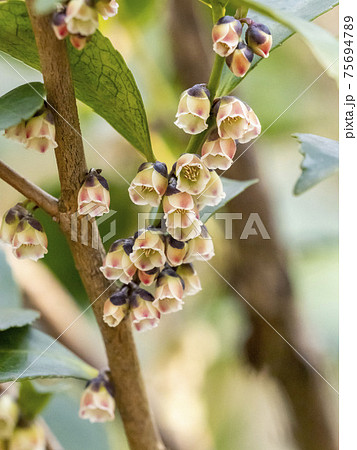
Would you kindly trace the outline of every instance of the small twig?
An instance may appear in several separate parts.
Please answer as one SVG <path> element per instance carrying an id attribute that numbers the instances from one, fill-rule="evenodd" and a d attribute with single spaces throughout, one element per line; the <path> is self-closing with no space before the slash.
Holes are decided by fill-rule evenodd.
<path id="1" fill-rule="evenodd" d="M 34 202 L 47 213 L 53 217 L 58 217 L 58 200 L 39 187 L 23 177 L 7 165 L 4 162 L 0 161 L 0 178 L 10 185 L 22 194 L 28 199 Z"/>

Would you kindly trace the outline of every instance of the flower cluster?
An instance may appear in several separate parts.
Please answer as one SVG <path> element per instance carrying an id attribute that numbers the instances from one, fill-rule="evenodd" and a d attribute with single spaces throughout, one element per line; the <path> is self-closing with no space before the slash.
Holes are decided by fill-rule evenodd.
<path id="1" fill-rule="evenodd" d="M 14 256 L 19 259 L 30 259 L 36 261 L 44 256 L 47 252 L 47 237 L 40 222 L 32 216 L 32 215 L 23 205 L 19 203 L 7 211 L 3 217 L 0 229 L 0 240 L 6 244 L 11 245 Z"/>
<path id="2" fill-rule="evenodd" d="M 45 105 L 41 110 L 36 113 L 33 117 L 25 121 L 24 120 L 17 124 L 6 129 L 5 132 L 5 137 L 16 141 L 23 144 L 27 148 L 36 150 L 43 153 L 49 149 L 53 150 L 58 146 L 55 140 L 55 128 L 53 114 Z"/>
<path id="3" fill-rule="evenodd" d="M 97 377 L 87 382 L 86 387 L 81 396 L 80 404 L 79 417 L 83 419 L 87 419 L 92 423 L 101 423 L 114 420 L 115 416 L 114 414 L 115 410 L 114 389 L 106 373 L 100 372 Z"/>
<path id="4" fill-rule="evenodd" d="M 45 433 L 42 426 L 39 422 L 33 421 L 29 422 L 24 420 L 21 416 L 21 412 L 16 400 L 13 396 L 3 393 L 0 398 L 0 449 L 19 450 L 46 450 L 46 444 Z"/>
<path id="5" fill-rule="evenodd" d="M 253 59 L 254 54 L 264 58 L 268 58 L 270 49 L 272 45 L 272 37 L 270 31 L 266 25 L 259 23 L 255 23 L 252 19 L 244 18 L 240 19 L 230 16 L 224 16 L 218 20 L 212 31 L 213 47 L 214 51 L 222 57 L 226 58 L 226 63 L 234 75 L 238 77 L 243 77 L 249 69 Z M 247 24 L 247 29 L 245 33 L 245 41 L 242 37 L 244 24 Z"/>
<path id="6" fill-rule="evenodd" d="M 118 5 L 115 0 L 69 0 L 62 5 L 59 10 L 54 13 L 52 19 L 52 27 L 58 39 L 62 40 L 69 35 L 70 43 L 78 50 L 82 50 L 85 46 L 91 35 L 93 35 L 98 27 L 98 14 L 102 15 L 104 19 L 117 15 Z"/>

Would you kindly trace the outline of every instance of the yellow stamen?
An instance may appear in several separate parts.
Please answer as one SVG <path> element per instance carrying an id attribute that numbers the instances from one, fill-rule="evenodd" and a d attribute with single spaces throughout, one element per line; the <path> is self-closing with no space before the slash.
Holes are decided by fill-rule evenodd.
<path id="1" fill-rule="evenodd" d="M 198 178 L 200 173 L 200 168 L 197 166 L 184 166 L 182 169 L 183 176 L 191 181 L 197 181 Z"/>

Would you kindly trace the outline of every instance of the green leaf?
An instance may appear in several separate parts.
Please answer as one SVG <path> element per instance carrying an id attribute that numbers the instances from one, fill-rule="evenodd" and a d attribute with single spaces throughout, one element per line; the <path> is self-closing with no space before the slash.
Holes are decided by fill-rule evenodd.
<path id="1" fill-rule="evenodd" d="M 93 36 L 83 51 L 78 51 L 68 42 L 68 48 L 76 95 L 79 100 L 86 104 L 109 123 L 150 161 L 154 161 L 146 115 L 141 95 L 134 78 L 120 53 L 116 51 L 109 40 L 98 31 Z M 30 22 L 24 1 L 13 1 L 11 2 L 0 3 L 0 50 L 20 60 L 34 68 L 40 70 L 39 58 Z"/>
<path id="2" fill-rule="evenodd" d="M 76 356 L 62 345 L 47 335 L 29 326 L 25 326 L 21 328 L 11 328 L 5 331 L 0 332 L 0 383 L 15 380 L 19 380 L 39 378 L 60 378 L 69 377 L 87 380 L 96 376 L 97 371 Z"/>
<path id="3" fill-rule="evenodd" d="M 261 0 L 258 8 L 258 2 L 243 0 L 238 3 L 249 6 L 254 4 L 257 9 L 259 8 L 259 13 L 251 12 L 247 15 L 257 22 L 262 22 L 268 26 L 273 36 L 273 45 L 271 51 L 277 48 L 297 30 L 303 35 L 309 46 L 313 47 L 320 62 L 328 65 L 336 59 L 338 55 L 338 47 L 337 40 L 326 31 L 316 25 L 308 22 L 325 13 L 330 10 L 339 3 L 334 0 Z M 225 67 L 223 73 L 219 90 L 217 96 L 228 95 L 243 79 L 235 77 L 229 69 Z M 255 56 L 247 76 L 251 71 L 262 59 Z M 337 63 L 329 68 L 335 74 L 338 72 Z M 274 17 L 274 20 L 266 16 Z"/>
<path id="4" fill-rule="evenodd" d="M 14 327 L 21 327 L 32 323 L 40 316 L 39 312 L 30 309 L 12 308 L 0 308 L 0 332 Z"/>
<path id="5" fill-rule="evenodd" d="M 30 421 L 34 419 L 47 405 L 52 395 L 51 393 L 47 392 L 46 393 L 37 391 L 31 382 L 25 380 L 20 383 L 20 387 L 18 403 L 21 413 L 26 420 Z"/>
<path id="6" fill-rule="evenodd" d="M 224 206 L 231 200 L 241 193 L 246 189 L 252 185 L 256 184 L 260 180 L 256 179 L 248 180 L 244 181 L 240 181 L 226 178 L 221 176 L 221 180 L 223 185 L 223 189 L 226 194 L 226 196 L 218 205 L 214 206 L 205 206 L 200 213 L 201 219 L 204 223 L 215 213 Z"/>
<path id="7" fill-rule="evenodd" d="M 304 158 L 301 164 L 302 173 L 300 177 L 297 181 L 294 188 L 294 194 L 299 195 L 312 187 L 324 179 L 330 176 L 338 171 L 339 163 L 339 142 L 323 137 L 310 134 L 296 134 L 292 135 L 301 143 L 300 152 L 304 157 Z"/>
<path id="8" fill-rule="evenodd" d="M 3 130 L 11 126 L 19 124 L 22 120 L 26 120 L 32 117 L 37 111 L 41 109 L 44 103 L 45 91 L 43 84 L 39 82 L 35 82 L 23 85 L 22 85 L 0 97 L 0 130 Z"/>

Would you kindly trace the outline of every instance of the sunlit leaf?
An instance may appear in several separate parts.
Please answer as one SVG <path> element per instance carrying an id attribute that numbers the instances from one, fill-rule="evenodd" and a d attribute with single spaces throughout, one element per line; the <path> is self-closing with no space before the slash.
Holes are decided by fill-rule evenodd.
<path id="1" fill-rule="evenodd" d="M 46 407 L 52 395 L 51 393 L 47 392 L 41 392 L 36 390 L 33 384 L 29 380 L 25 380 L 20 383 L 20 386 L 18 404 L 20 408 L 22 416 L 27 420 L 31 421 Z"/>
<path id="2" fill-rule="evenodd" d="M 339 165 L 339 142 L 323 137 L 310 134 L 295 134 L 294 137 L 301 143 L 300 152 L 304 157 L 304 158 L 301 164 L 302 173 L 300 177 L 297 181 L 294 188 L 294 194 L 298 196 L 321 181 L 337 172 Z"/>

